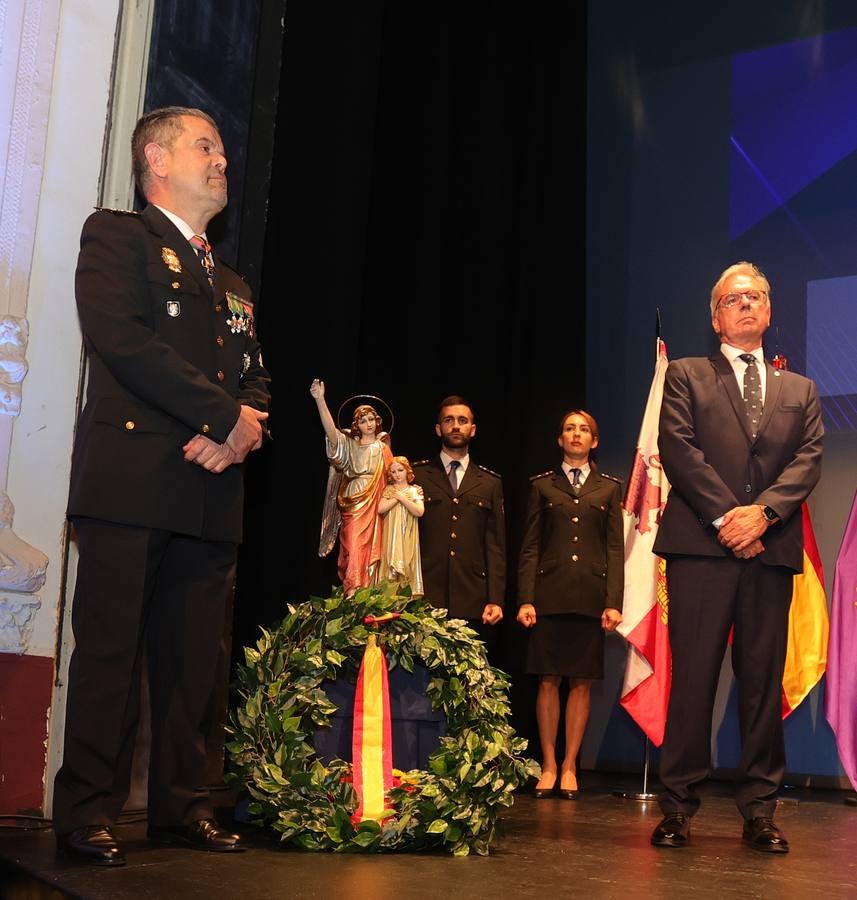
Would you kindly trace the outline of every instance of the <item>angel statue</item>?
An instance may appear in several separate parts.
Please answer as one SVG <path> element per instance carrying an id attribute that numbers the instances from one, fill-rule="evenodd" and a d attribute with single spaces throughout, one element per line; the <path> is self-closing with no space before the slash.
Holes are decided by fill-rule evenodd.
<path id="1" fill-rule="evenodd" d="M 379 504 L 386 485 L 386 470 L 392 460 L 388 433 L 381 431 L 382 419 L 374 407 L 367 404 L 359 405 L 354 409 L 350 430 L 339 430 L 325 401 L 325 384 L 316 378 L 310 388 L 311 396 L 315 399 L 326 438 L 326 451 L 330 466 L 322 520 L 319 556 L 325 557 L 330 553 L 339 534 L 338 574 L 346 597 L 352 596 L 358 588 L 375 584 L 380 580 L 380 563 L 382 555 L 382 522 L 379 512 Z"/>

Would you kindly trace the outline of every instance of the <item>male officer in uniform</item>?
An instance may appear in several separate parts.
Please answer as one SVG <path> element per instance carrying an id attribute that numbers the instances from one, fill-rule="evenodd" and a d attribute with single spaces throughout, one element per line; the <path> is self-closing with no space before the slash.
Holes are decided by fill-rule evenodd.
<path id="1" fill-rule="evenodd" d="M 491 636 L 487 628 L 502 621 L 506 578 L 505 529 L 502 482 L 498 474 L 471 461 L 468 447 L 477 430 L 471 406 L 460 396 L 449 396 L 441 402 L 435 431 L 441 442 L 440 456 L 414 463 L 415 482 L 424 490 L 425 510 L 419 525 L 425 596 L 435 607 L 448 609 L 450 617 L 466 619 L 487 642 Z"/>
<path id="2" fill-rule="evenodd" d="M 226 159 L 217 126 L 205 112 L 172 106 L 143 115 L 131 141 L 137 186 L 150 204 L 140 214 L 99 210 L 84 224 L 74 289 L 89 363 L 87 396 L 76 433 L 68 509 L 80 554 L 72 616 L 76 646 L 70 663 L 63 765 L 55 780 L 53 819 L 59 850 L 96 865 L 122 865 L 125 854 L 111 830 L 128 795 L 143 664 L 148 666 L 152 728 L 148 792 L 149 838 L 215 852 L 241 850 L 239 838 L 218 826 L 204 782 L 207 708 L 214 689 L 227 599 L 233 588 L 237 545 L 241 538 L 243 493 L 241 462 L 262 443 L 269 385 L 255 334 L 249 287 L 212 250 L 204 235 L 209 222 L 227 203 Z"/>

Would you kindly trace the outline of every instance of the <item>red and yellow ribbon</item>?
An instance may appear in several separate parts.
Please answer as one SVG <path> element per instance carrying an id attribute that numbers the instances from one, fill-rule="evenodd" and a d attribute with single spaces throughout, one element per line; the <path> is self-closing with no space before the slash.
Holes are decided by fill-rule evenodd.
<path id="1" fill-rule="evenodd" d="M 392 738 L 387 665 L 383 651 L 378 645 L 376 634 L 369 635 L 358 677 L 355 698 L 352 746 L 353 760 L 353 783 L 359 798 L 359 805 L 352 818 L 356 822 L 372 819 L 378 821 L 385 817 L 387 792 L 393 787 Z M 390 614 L 373 621 L 389 620 L 398 614 Z"/>

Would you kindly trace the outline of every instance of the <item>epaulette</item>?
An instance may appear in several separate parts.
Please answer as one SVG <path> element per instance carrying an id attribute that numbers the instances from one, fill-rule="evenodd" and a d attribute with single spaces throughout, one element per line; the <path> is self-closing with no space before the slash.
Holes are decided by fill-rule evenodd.
<path id="1" fill-rule="evenodd" d="M 622 484 L 622 480 L 619 478 L 599 471 L 599 475 L 603 477 L 613 481 L 619 484 Z"/>
<path id="2" fill-rule="evenodd" d="M 497 478 L 503 477 L 498 473 L 490 469 L 483 465 L 477 463 L 477 467 L 481 470 Z"/>
<path id="3" fill-rule="evenodd" d="M 139 216 L 140 214 L 138 211 L 125 209 L 119 209 L 104 207 L 96 206 L 95 209 L 97 211 L 101 211 L 108 212 L 121 215 L 128 215 Z"/>
<path id="4" fill-rule="evenodd" d="M 530 476 L 530 481 L 534 481 L 547 476 L 555 474 L 555 469 L 550 469 L 546 471 L 535 475 Z"/>
<path id="5" fill-rule="evenodd" d="M 411 463 L 412 467 L 416 466 L 420 466 L 428 464 L 431 460 L 428 458 L 420 460 Z"/>

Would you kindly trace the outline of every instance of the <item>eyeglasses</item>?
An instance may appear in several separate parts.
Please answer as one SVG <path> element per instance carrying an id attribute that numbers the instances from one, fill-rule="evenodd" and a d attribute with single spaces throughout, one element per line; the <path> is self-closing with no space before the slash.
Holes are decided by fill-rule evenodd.
<path id="1" fill-rule="evenodd" d="M 744 299 L 751 307 L 756 307 L 767 301 L 767 294 L 763 291 L 750 290 L 741 292 L 726 294 L 720 298 L 715 308 L 722 307 L 726 309 L 732 309 Z"/>

